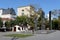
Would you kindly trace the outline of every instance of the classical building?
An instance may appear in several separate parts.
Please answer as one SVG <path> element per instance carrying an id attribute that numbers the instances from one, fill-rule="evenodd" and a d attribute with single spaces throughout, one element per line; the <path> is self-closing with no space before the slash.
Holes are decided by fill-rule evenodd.
<path id="1" fill-rule="evenodd" d="M 3 23 L 3 25 L 1 29 L 5 29 L 3 30 L 6 31 L 5 21 L 6 23 L 6 21 L 15 20 L 16 16 L 16 14 L 13 8 L 3 9 L 2 7 L 0 10 L 0 18 L 2 19 Z"/>
<path id="2" fill-rule="evenodd" d="M 3 9 L 2 7 L 0 10 L 0 18 L 2 18 L 2 20 L 14 20 L 16 16 L 16 14 L 13 8 Z"/>
<path id="3" fill-rule="evenodd" d="M 30 5 L 31 6 L 27 6 L 19 7 L 17 9 L 17 15 L 19 16 L 23 16 L 24 15 L 29 17 L 31 17 L 29 16 L 34 14 L 34 7 Z"/>

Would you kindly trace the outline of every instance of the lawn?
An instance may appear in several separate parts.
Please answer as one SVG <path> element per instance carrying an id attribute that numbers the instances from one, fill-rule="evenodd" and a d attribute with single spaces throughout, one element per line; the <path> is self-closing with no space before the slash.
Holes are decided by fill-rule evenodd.
<path id="1" fill-rule="evenodd" d="M 11 37 L 16 37 L 23 38 L 31 36 L 34 36 L 31 34 L 8 34 L 10 35 L 6 35 L 4 36 Z"/>

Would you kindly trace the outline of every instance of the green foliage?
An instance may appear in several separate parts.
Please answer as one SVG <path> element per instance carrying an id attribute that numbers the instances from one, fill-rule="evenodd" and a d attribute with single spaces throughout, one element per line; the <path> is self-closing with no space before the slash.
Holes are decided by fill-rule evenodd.
<path id="1" fill-rule="evenodd" d="M 57 30 L 58 28 L 58 20 L 56 19 L 52 21 L 52 28 Z"/>
<path id="2" fill-rule="evenodd" d="M 31 19 L 30 17 L 29 22 L 28 24 L 32 27 L 34 27 L 34 21 L 32 17 Z"/>
<path id="3" fill-rule="evenodd" d="M 31 34 L 9 34 L 11 35 L 6 35 L 4 36 L 12 37 L 16 37 L 23 38 L 28 37 L 33 35 Z"/>
<path id="4" fill-rule="evenodd" d="M 0 27 L 4 26 L 3 25 L 3 23 L 0 17 Z"/>
<path id="5" fill-rule="evenodd" d="M 11 22 L 10 21 L 6 21 L 5 24 L 5 25 L 7 28 L 11 27 Z"/>
<path id="6" fill-rule="evenodd" d="M 23 25 L 27 24 L 27 16 L 19 16 L 21 17 L 17 17 L 15 21 L 16 21 L 17 24 L 21 23 L 19 24 L 25 24 Z"/>
<path id="7" fill-rule="evenodd" d="M 38 22 L 38 27 L 41 27 L 41 17 L 39 17 Z"/>
<path id="8" fill-rule="evenodd" d="M 25 22 L 26 20 L 27 19 L 23 16 L 15 18 L 17 19 L 17 21 L 21 22 Z"/>

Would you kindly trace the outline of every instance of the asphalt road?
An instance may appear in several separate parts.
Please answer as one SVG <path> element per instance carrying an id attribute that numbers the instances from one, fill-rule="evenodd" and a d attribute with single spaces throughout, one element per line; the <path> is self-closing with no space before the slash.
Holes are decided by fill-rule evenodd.
<path id="1" fill-rule="evenodd" d="M 20 38 L 8 37 L 3 36 L 7 34 L 11 34 L 14 33 L 12 34 L 17 33 L 17 32 L 0 32 L 0 40 L 60 40 L 60 31 L 55 31 L 55 32 L 47 34 L 34 34 L 34 36 L 24 38 Z"/>

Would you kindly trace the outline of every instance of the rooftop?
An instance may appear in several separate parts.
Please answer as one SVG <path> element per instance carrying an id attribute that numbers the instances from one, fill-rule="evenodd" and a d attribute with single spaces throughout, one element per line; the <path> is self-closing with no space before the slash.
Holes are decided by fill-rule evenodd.
<path id="1" fill-rule="evenodd" d="M 35 7 L 31 5 L 26 5 L 28 6 L 20 6 L 17 8 L 27 7 L 29 6 L 33 8 Z"/>
<path id="2" fill-rule="evenodd" d="M 0 10 L 4 10 L 3 11 L 2 15 L 7 14 L 9 14 L 16 15 L 15 10 L 12 8 L 5 9 L 1 8 L 0 9 Z"/>

